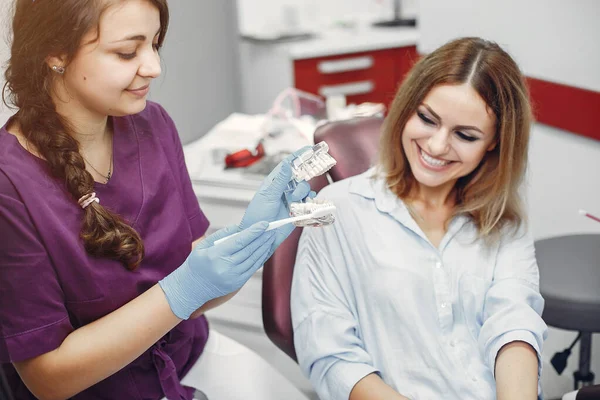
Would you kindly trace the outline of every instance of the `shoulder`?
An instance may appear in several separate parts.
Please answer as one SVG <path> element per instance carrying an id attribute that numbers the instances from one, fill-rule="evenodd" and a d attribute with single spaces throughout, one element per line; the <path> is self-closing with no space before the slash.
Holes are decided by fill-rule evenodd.
<path id="1" fill-rule="evenodd" d="M 319 192 L 319 196 L 322 195 L 335 202 L 349 202 L 356 201 L 357 197 L 360 198 L 374 199 L 379 190 L 379 181 L 375 174 L 374 169 L 370 169 L 360 174 L 338 181 L 326 186 Z"/>
<path id="2" fill-rule="evenodd" d="M 0 166 L 0 195 L 4 199 L 8 198 L 11 199 L 16 199 L 19 197 L 15 187 L 13 183 L 4 170 Z"/>
<path id="3" fill-rule="evenodd" d="M 18 193 L 18 188 L 28 188 L 39 191 L 42 190 L 53 189 L 56 185 L 53 179 L 49 176 L 49 172 L 44 162 L 27 152 L 21 145 L 15 136 L 7 132 L 5 128 L 0 128 L 0 193 L 4 196 Z"/>

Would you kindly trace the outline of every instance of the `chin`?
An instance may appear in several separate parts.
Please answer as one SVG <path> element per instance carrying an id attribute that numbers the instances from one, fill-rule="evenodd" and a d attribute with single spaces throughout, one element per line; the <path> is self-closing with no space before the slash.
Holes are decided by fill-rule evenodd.
<path id="1" fill-rule="evenodd" d="M 425 187 L 431 188 L 435 188 L 440 187 L 446 184 L 451 180 L 449 179 L 442 179 L 434 178 L 426 176 L 416 173 L 414 173 L 414 177 L 417 182 L 421 185 Z"/>
<path id="2" fill-rule="evenodd" d="M 430 172 L 424 169 L 418 164 L 415 169 L 412 164 L 411 167 L 412 173 L 415 179 L 419 184 L 430 188 L 434 188 L 444 186 L 450 182 L 455 181 L 455 175 L 452 170 L 445 171 L 445 173 L 440 173 Z"/>
<path id="3" fill-rule="evenodd" d="M 116 117 L 120 117 L 137 114 L 141 112 L 145 109 L 147 103 L 145 98 L 143 100 L 110 110 L 109 115 Z"/>

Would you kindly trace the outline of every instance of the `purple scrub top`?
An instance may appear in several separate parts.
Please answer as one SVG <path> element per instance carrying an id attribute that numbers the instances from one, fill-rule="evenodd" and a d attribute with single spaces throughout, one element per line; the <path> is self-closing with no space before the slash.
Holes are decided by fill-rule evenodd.
<path id="1" fill-rule="evenodd" d="M 202 236 L 210 224 L 200 209 L 185 165 L 181 143 L 174 124 L 164 109 L 156 103 L 148 102 L 146 109 L 137 115 L 112 118 L 114 127 L 113 152 L 114 172 L 108 184 L 95 183 L 95 190 L 101 204 L 125 218 L 142 237 L 145 247 L 145 258 L 136 271 L 129 271 L 116 261 L 91 257 L 87 254 L 79 237 L 83 211 L 67 191 L 63 183 L 51 177 L 46 163 L 27 152 L 4 126 L 0 131 L 0 362 L 17 399 L 35 399 L 20 379 L 11 363 L 25 360 L 57 349 L 70 332 L 115 310 L 140 295 L 184 262 L 191 249 L 192 242 Z M 208 325 L 205 317 L 181 323 L 132 363 L 112 376 L 77 395 L 73 399 L 161 399 L 164 395 L 169 399 L 192 399 L 192 388 L 181 387 L 180 380 L 198 359 L 208 338 Z"/>

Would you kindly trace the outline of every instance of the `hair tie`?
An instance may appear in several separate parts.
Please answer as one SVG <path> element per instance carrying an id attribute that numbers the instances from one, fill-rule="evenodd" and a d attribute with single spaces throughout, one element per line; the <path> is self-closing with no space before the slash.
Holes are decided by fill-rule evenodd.
<path id="1" fill-rule="evenodd" d="M 92 192 L 83 196 L 78 200 L 78 204 L 83 208 L 81 209 L 86 209 L 91 203 L 95 202 L 100 203 L 99 198 L 96 197 L 96 193 Z"/>

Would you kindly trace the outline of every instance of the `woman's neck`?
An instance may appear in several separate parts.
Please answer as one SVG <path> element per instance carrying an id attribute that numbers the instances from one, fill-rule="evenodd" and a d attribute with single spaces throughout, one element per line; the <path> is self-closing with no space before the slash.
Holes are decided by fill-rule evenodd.
<path id="1" fill-rule="evenodd" d="M 54 93 L 53 98 L 56 108 L 56 112 L 62 116 L 69 123 L 71 132 L 68 132 L 80 143 L 80 150 L 84 152 L 91 152 L 100 147 L 104 147 L 110 139 L 111 133 L 108 124 L 108 116 L 105 114 L 100 114 L 89 109 L 80 102 L 76 98 L 71 96 L 64 89 L 58 93 Z M 68 101 L 64 101 L 65 97 Z"/>
<path id="2" fill-rule="evenodd" d="M 441 186 L 435 187 L 427 187 L 417 182 L 413 189 L 409 195 L 407 200 L 412 203 L 419 203 L 423 208 L 435 210 L 436 209 L 445 209 L 455 207 L 456 197 L 455 182 L 449 182 Z"/>

